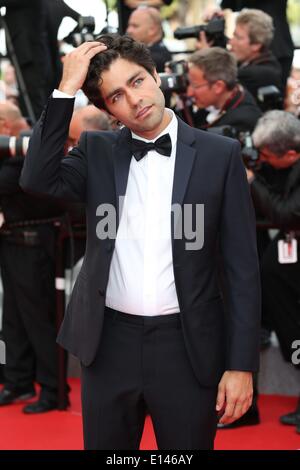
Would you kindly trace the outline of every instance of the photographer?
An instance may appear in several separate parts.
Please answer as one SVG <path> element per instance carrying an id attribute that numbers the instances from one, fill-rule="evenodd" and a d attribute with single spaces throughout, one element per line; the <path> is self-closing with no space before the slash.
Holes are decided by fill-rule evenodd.
<path id="1" fill-rule="evenodd" d="M 250 92 L 257 99 L 259 87 L 274 85 L 282 92 L 282 72 L 280 64 L 272 53 L 270 47 L 274 34 L 274 30 L 272 18 L 267 14 L 259 10 L 251 9 L 253 10 L 244 10 L 237 16 L 236 25 L 233 37 L 230 41 L 231 49 L 239 64 L 238 76 L 239 80 Z"/>
<path id="2" fill-rule="evenodd" d="M 41 388 L 38 400 L 25 406 L 23 411 L 28 414 L 42 413 L 57 408 L 58 380 L 58 354 L 56 342 L 56 323 L 54 249 L 54 225 L 46 222 L 45 218 L 59 216 L 62 211 L 57 202 L 44 198 L 43 200 L 23 192 L 18 183 L 24 160 L 22 156 L 9 156 L 10 149 L 4 136 L 10 137 L 13 144 L 13 137 L 19 137 L 21 131 L 28 131 L 28 125 L 17 107 L 9 102 L 1 102 L 0 107 L 1 158 L 0 163 L 0 195 L 1 209 L 5 222 L 0 231 L 0 260 L 3 289 L 3 338 L 6 344 L 6 363 L 4 367 L 4 386 L 0 392 L 0 407 L 35 396 L 34 382 L 38 382 Z M 66 396 L 66 407 L 69 402 Z"/>
<path id="3" fill-rule="evenodd" d="M 228 125 L 233 126 L 237 132 L 253 131 L 261 112 L 249 92 L 239 85 L 237 79 L 237 64 L 234 56 L 224 49 L 215 47 L 196 52 L 189 58 L 189 69 L 188 76 L 189 80 L 188 95 L 194 99 L 196 105 L 199 109 L 195 117 L 195 123 L 196 127 L 204 128 Z M 207 107 L 213 107 L 213 111 L 208 112 Z"/>
<path id="4" fill-rule="evenodd" d="M 166 62 L 170 61 L 172 58 L 171 54 L 163 42 L 163 32 L 161 16 L 158 10 L 154 8 L 144 7 L 139 7 L 131 13 L 128 24 L 126 34 L 134 39 L 143 43 L 147 46 L 156 65 L 156 70 L 159 72 L 164 72 Z"/>
<path id="5" fill-rule="evenodd" d="M 275 31 L 274 32 L 274 37 L 271 46 L 272 51 L 278 60 L 282 68 L 282 82 L 283 88 L 285 88 L 292 64 L 294 48 L 287 17 L 287 6 L 288 0 L 229 0 L 222 0 L 221 5 L 223 9 L 228 8 L 235 10 L 240 10 L 244 8 L 258 8 L 271 16 L 274 22 Z"/>
<path id="6" fill-rule="evenodd" d="M 119 34 L 124 34 L 127 28 L 129 18 L 132 12 L 137 8 L 142 5 L 147 5 L 145 6 L 159 8 L 162 6 L 171 4 L 173 0 L 118 0 L 117 4 L 118 8 L 119 20 Z"/>
<path id="7" fill-rule="evenodd" d="M 274 30 L 272 18 L 267 14 L 259 10 L 251 9 L 253 10 L 244 10 L 238 15 L 233 37 L 229 42 L 231 47 L 231 51 L 238 61 L 238 80 L 253 96 L 257 101 L 259 106 L 265 111 L 264 104 L 261 104 L 258 95 L 258 91 L 260 87 L 275 86 L 278 90 L 278 97 L 272 108 L 281 106 L 280 102 L 282 98 L 282 73 L 280 64 L 271 52 L 270 47 L 274 34 Z M 204 49 L 209 48 L 212 44 L 206 38 L 205 32 L 201 31 L 198 42 L 196 44 L 197 49 Z"/>
<path id="8" fill-rule="evenodd" d="M 247 171 L 254 203 L 257 210 L 274 225 L 280 229 L 279 233 L 271 243 L 264 254 L 262 261 L 262 290 L 263 310 L 267 315 L 270 323 L 277 335 L 283 356 L 286 361 L 292 362 L 293 342 L 300 339 L 299 305 L 300 291 L 299 279 L 300 275 L 299 250 L 300 226 L 300 122 L 291 114 L 281 111 L 272 111 L 265 114 L 259 121 L 253 134 L 253 141 L 259 151 L 261 161 L 265 163 L 261 170 L 255 172 Z M 294 413 L 281 417 L 281 423 L 300 426 L 300 405 Z M 294 364 L 298 369 L 299 364 Z"/>

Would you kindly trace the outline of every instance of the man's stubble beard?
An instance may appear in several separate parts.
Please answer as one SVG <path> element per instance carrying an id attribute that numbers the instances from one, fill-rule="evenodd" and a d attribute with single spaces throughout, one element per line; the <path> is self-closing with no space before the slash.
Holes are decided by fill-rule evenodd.
<path id="1" fill-rule="evenodd" d="M 153 105 L 154 107 L 153 114 L 149 116 L 148 123 L 146 118 L 145 123 L 142 122 L 137 124 L 136 129 L 136 130 L 143 131 L 152 131 L 156 128 L 159 127 L 162 122 L 164 117 L 165 107 L 165 99 L 161 91 L 161 95 L 159 98 L 158 102 Z"/>

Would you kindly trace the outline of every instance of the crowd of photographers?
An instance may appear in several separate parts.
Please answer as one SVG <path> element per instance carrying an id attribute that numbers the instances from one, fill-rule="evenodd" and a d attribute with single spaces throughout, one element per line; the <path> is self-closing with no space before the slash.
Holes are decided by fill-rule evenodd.
<path id="1" fill-rule="evenodd" d="M 221 7 L 238 9 L 245 6 L 249 8 L 238 13 L 233 37 L 228 41 L 224 33 L 224 19 L 222 10 L 215 10 L 208 15 L 208 24 L 176 29 L 176 38 L 196 37 L 196 51 L 185 60 L 176 61 L 163 42 L 162 21 L 158 10 L 150 6 L 143 6 L 133 10 L 126 20 L 126 33 L 148 46 L 161 73 L 162 85 L 168 103 L 178 115 L 192 125 L 205 131 L 219 133 L 239 140 L 257 217 L 257 236 L 261 270 L 263 300 L 262 349 L 270 344 L 270 333 L 275 330 L 284 359 L 300 369 L 299 361 L 293 361 L 293 344 L 300 339 L 300 288 L 298 280 L 300 275 L 299 253 L 300 219 L 300 122 L 296 116 L 284 111 L 286 83 L 292 63 L 290 49 L 276 58 L 272 51 L 274 35 L 285 35 L 287 49 L 291 47 L 285 23 L 279 25 L 276 13 L 264 8 L 264 4 L 273 3 L 286 8 L 286 2 L 223 2 Z M 2 332 L 6 347 L 6 364 L 4 368 L 4 385 L 0 393 L 0 407 L 35 395 L 35 381 L 40 385 L 38 400 L 23 407 L 25 413 L 41 413 L 58 407 L 58 362 L 55 341 L 55 231 L 52 220 L 67 212 L 63 201 L 39 200 L 21 191 L 18 181 L 26 148 L 25 137 L 20 137 L 29 127 L 16 104 L 17 97 L 7 94 L 0 106 L 0 201 L 2 224 L 0 232 L 0 263 L 4 294 Z M 70 127 L 69 148 L 76 144 L 83 130 L 107 130 L 118 126 L 110 116 L 88 104 L 76 110 Z M 257 404 L 257 385 L 254 400 L 248 413 L 230 426 L 258 424 L 260 420 Z M 0 6 L 7 6 L 7 21 L 12 21 L 23 11 L 24 3 L 0 1 Z M 300 433 L 300 399 L 296 410 L 280 418 L 283 423 L 295 425 Z M 29 80 L 25 77 L 28 92 L 42 100 L 40 84 L 33 86 L 34 72 Z M 57 78 L 60 70 L 56 55 L 52 62 Z M 33 57 L 28 57 L 28 73 L 38 65 L 29 63 Z M 269 237 L 269 228 L 278 230 L 274 239 Z M 63 15 L 74 15 L 79 22 L 76 12 L 61 10 Z M 65 406 L 69 404 L 68 389 L 66 385 Z M 56 8 L 63 8 L 63 1 L 56 0 Z M 27 2 L 32 8 L 38 0 Z M 262 9 L 256 9 L 258 3 Z"/>

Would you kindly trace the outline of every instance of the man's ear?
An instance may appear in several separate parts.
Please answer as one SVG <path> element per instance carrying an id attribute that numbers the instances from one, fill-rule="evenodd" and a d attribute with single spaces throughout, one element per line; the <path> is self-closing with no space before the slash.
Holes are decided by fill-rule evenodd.
<path id="1" fill-rule="evenodd" d="M 256 43 L 252 43 L 251 45 L 252 51 L 256 53 L 261 52 L 262 46 L 263 48 L 262 44 Z"/>
<path id="2" fill-rule="evenodd" d="M 215 92 L 219 95 L 223 94 L 226 90 L 227 88 L 225 82 L 222 80 L 218 80 L 212 84 L 212 86 Z"/>

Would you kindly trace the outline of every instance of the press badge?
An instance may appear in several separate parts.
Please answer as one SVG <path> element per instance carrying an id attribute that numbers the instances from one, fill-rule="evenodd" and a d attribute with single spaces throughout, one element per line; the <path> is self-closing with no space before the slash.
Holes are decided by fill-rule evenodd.
<path id="1" fill-rule="evenodd" d="M 297 241 L 294 237 L 294 233 L 290 233 L 286 234 L 285 240 L 279 240 L 278 243 L 278 259 L 279 263 L 283 264 L 296 263 L 298 259 L 297 258 Z"/>

